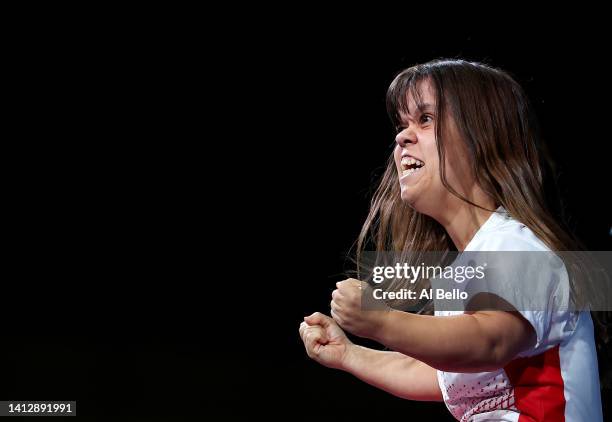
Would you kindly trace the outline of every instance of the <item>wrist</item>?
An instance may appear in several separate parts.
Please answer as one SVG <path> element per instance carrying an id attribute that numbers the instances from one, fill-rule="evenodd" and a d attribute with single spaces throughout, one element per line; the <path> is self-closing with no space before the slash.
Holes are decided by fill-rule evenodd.
<path id="1" fill-rule="evenodd" d="M 339 370 L 340 369 L 347 372 L 352 373 L 354 368 L 356 367 L 356 361 L 358 357 L 359 351 L 360 346 L 353 344 L 355 343 L 350 343 L 346 345 L 346 349 L 340 364 Z"/>
<path id="2" fill-rule="evenodd" d="M 385 342 L 387 337 L 387 333 L 389 325 L 389 321 L 392 317 L 392 313 L 397 311 L 390 308 L 388 310 L 380 311 L 374 311 L 379 313 L 376 318 L 375 328 L 370 339 L 375 341 L 386 346 Z"/>

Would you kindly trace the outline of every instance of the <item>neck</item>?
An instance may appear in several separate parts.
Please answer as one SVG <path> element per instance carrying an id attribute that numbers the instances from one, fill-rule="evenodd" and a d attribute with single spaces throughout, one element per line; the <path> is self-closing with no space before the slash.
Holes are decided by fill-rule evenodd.
<path id="1" fill-rule="evenodd" d="M 443 212 L 435 218 L 445 229 L 456 247 L 459 251 L 463 251 L 479 229 L 488 219 L 493 212 L 476 207 L 458 198 L 453 195 Z M 494 201 L 485 196 L 477 195 L 468 199 L 486 209 L 495 209 Z"/>

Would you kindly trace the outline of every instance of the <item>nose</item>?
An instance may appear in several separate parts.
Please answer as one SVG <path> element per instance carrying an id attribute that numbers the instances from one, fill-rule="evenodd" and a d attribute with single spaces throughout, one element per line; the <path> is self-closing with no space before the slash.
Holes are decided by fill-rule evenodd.
<path id="1" fill-rule="evenodd" d="M 417 139 L 415 133 L 414 135 L 414 131 L 409 128 L 406 128 L 396 135 L 395 140 L 397 144 L 401 147 L 405 147 L 409 144 L 413 144 L 417 143 Z"/>

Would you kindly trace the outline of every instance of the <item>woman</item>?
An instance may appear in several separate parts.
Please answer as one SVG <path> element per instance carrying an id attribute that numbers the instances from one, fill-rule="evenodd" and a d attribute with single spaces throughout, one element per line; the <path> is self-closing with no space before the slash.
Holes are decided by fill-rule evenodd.
<path id="1" fill-rule="evenodd" d="M 358 257 L 370 238 L 378 251 L 551 251 L 576 250 L 575 243 L 551 215 L 543 187 L 543 172 L 538 151 L 538 141 L 524 91 L 507 73 L 482 64 L 456 60 L 438 60 L 406 69 L 394 79 L 387 93 L 387 109 L 397 130 L 395 150 L 373 200 L 358 242 Z M 592 321 L 589 312 L 528 311 L 513 303 L 508 311 L 435 312 L 433 316 L 396 311 L 361 311 L 360 281 L 351 278 L 339 283 L 332 295 L 331 317 L 318 313 L 306 317 L 299 330 L 309 356 L 323 365 L 348 371 L 362 380 L 395 395 L 412 400 L 444 401 L 455 418 L 462 421 L 506 420 L 511 421 L 602 421 L 601 404 Z M 394 351 L 377 351 L 350 343 L 342 330 L 380 342 Z"/>

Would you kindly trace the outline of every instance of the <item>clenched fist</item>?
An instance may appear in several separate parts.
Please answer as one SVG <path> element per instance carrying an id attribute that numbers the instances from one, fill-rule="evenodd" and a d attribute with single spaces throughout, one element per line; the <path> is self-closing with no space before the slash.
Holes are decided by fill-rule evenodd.
<path id="1" fill-rule="evenodd" d="M 337 289 L 332 292 L 331 313 L 333 319 L 345 330 L 355 335 L 376 340 L 376 335 L 381 328 L 388 313 L 386 310 L 366 310 L 362 309 L 362 288 L 369 289 L 367 284 L 355 279 L 346 279 L 346 280 L 336 283 Z M 365 293 L 369 294 L 371 290 Z"/>
<path id="2" fill-rule="evenodd" d="M 308 356 L 317 362 L 327 367 L 339 369 L 342 369 L 348 354 L 349 350 L 353 345 L 333 319 L 319 312 L 316 312 L 309 316 L 305 317 L 299 328 L 300 335 L 305 346 Z"/>

